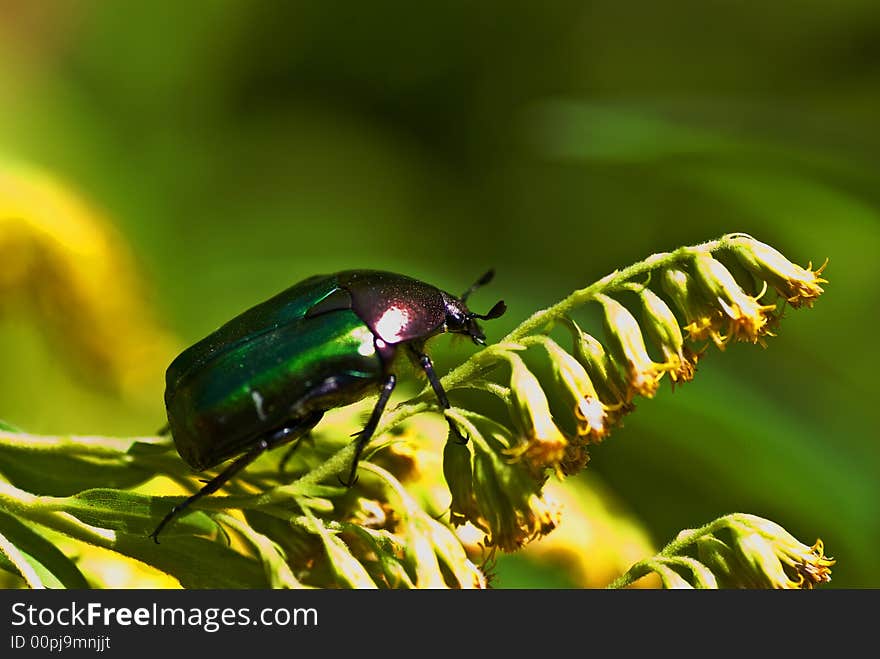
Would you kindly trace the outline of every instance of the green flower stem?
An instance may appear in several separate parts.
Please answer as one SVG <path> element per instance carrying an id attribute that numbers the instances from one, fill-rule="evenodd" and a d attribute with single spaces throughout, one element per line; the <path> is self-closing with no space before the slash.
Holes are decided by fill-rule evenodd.
<path id="1" fill-rule="evenodd" d="M 654 571 L 655 563 L 681 562 L 681 553 L 700 538 L 714 533 L 719 529 L 729 525 L 734 516 L 721 517 L 699 528 L 682 532 L 656 555 L 634 564 L 630 569 L 607 586 L 608 589 L 618 589 L 625 588 L 641 578 Z"/>

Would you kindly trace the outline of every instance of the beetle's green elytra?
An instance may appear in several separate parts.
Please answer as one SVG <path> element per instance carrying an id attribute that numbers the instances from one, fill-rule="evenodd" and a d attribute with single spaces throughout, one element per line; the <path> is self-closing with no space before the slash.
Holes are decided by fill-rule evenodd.
<path id="1" fill-rule="evenodd" d="M 218 489 L 263 452 L 301 437 L 317 424 L 326 410 L 350 404 L 378 391 L 379 398 L 366 425 L 357 437 L 355 456 L 345 485 L 353 484 L 360 454 L 372 435 L 397 381 L 393 370 L 398 348 L 405 346 L 408 354 L 425 372 L 444 410 L 450 404 L 424 348 L 427 339 L 445 332 L 464 334 L 480 345 L 486 339 L 477 321 L 500 317 L 507 308 L 501 300 L 486 314 L 474 314 L 465 303 L 471 292 L 493 279 L 491 269 L 459 298 L 411 277 L 382 271 L 352 270 L 306 279 L 236 317 L 182 353 L 167 368 L 165 399 L 169 430 L 180 455 L 194 470 L 208 469 L 236 456 L 240 456 L 196 494 L 169 511 L 150 536 L 157 542 L 162 529 L 192 503 Z M 467 441 L 451 423 L 451 430 L 462 442 Z"/>

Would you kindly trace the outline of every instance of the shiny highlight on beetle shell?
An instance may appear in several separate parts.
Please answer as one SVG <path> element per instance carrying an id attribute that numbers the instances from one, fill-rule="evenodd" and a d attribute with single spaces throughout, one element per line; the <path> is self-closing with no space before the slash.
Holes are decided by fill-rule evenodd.
<path id="1" fill-rule="evenodd" d="M 401 341 L 406 333 L 406 329 L 410 323 L 411 319 L 411 315 L 407 308 L 396 306 L 392 306 L 383 313 L 375 323 L 375 331 L 385 342 L 393 344 Z"/>

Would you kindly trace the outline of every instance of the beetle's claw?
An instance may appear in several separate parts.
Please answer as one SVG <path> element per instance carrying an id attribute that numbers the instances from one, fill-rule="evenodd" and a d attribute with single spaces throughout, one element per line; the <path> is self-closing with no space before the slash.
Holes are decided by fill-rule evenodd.
<path id="1" fill-rule="evenodd" d="M 460 445 L 466 445 L 469 441 L 469 435 L 465 434 L 463 435 L 456 425 L 450 422 L 449 424 L 450 432 L 454 441 Z"/>
<path id="2" fill-rule="evenodd" d="M 337 475 L 337 478 L 341 485 L 347 488 L 352 487 L 358 482 L 359 478 L 356 474 L 347 482 Z"/>

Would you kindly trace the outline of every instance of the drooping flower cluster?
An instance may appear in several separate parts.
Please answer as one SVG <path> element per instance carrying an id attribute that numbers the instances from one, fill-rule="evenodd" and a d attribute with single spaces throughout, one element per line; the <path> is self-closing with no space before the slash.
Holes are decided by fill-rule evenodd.
<path id="1" fill-rule="evenodd" d="M 471 522 L 486 532 L 488 543 L 511 549 L 553 527 L 547 516 L 540 499 L 543 482 L 549 474 L 570 475 L 584 469 L 589 459 L 589 446 L 604 439 L 634 407 L 636 397 L 654 397 L 665 375 L 674 386 L 694 379 L 698 360 L 710 343 L 723 350 L 730 340 L 763 344 L 780 320 L 784 305 L 809 306 L 823 291 L 822 267 L 815 271 L 795 265 L 772 248 L 744 234 L 734 234 L 714 244 L 681 250 L 673 258 L 657 260 L 646 283 L 623 281 L 604 287 L 587 298 L 600 306 L 604 342 L 581 329 L 580 324 L 568 316 L 552 319 L 567 329 L 573 341 L 569 352 L 550 336 L 552 323 L 537 332 L 496 347 L 498 356 L 509 365 L 509 389 L 497 386 L 493 391 L 507 402 L 515 434 L 493 430 L 494 441 L 477 442 L 472 456 L 467 446 L 447 451 L 444 471 L 453 494 L 452 523 Z M 483 498 L 510 507 L 513 498 L 517 515 L 506 515 L 493 505 L 491 514 L 479 505 Z M 490 479 L 504 487 L 486 489 Z"/>
<path id="2" fill-rule="evenodd" d="M 513 436 L 506 428 L 481 415 L 469 413 L 456 419 L 468 430 L 471 440 L 467 446 L 451 441 L 447 442 L 444 452 L 444 474 L 452 494 L 451 519 L 454 526 L 469 522 L 485 533 L 485 546 L 512 551 L 532 540 L 548 533 L 558 525 L 560 512 L 557 506 L 542 496 L 542 488 L 546 477 L 539 472 L 525 459 L 513 458 L 511 449 L 515 443 Z"/>
<path id="3" fill-rule="evenodd" d="M 836 561 L 824 555 L 823 542 L 819 540 L 812 546 L 805 545 L 776 523 L 754 515 L 738 513 L 721 517 L 705 527 L 681 532 L 678 538 L 659 554 L 633 567 L 630 572 L 644 573 L 650 571 L 657 572 L 665 588 L 750 588 L 773 589 L 808 589 L 831 580 L 831 567 Z"/>

